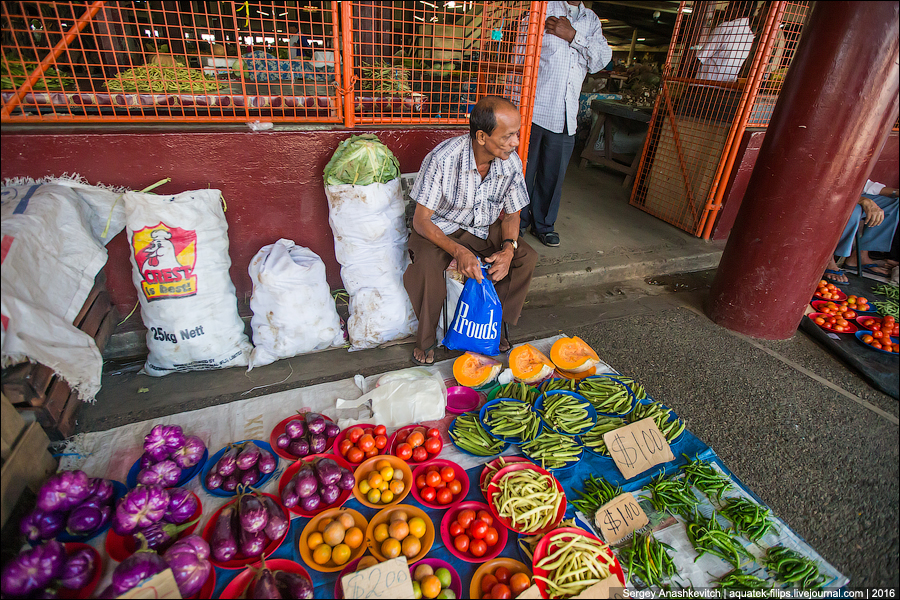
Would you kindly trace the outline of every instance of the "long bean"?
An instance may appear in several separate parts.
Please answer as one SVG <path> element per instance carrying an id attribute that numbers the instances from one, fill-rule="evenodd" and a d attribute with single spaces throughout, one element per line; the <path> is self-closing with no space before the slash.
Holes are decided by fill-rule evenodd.
<path id="1" fill-rule="evenodd" d="M 754 543 L 759 541 L 765 534 L 774 529 L 774 522 L 769 518 L 771 514 L 770 510 L 744 498 L 729 498 L 721 508 L 721 514 L 732 522 L 736 531 Z"/>
<path id="2" fill-rule="evenodd" d="M 613 563 L 608 546 L 603 542 L 569 532 L 550 533 L 549 553 L 536 563 L 535 567 L 547 571 L 547 577 L 535 575 L 534 579 L 542 581 L 546 586 L 548 598 L 565 598 L 577 595 L 589 587 L 610 576 L 610 567 Z"/>
<path id="3" fill-rule="evenodd" d="M 821 575 L 817 563 L 813 560 L 793 550 L 780 546 L 775 546 L 768 549 L 763 560 L 763 565 L 776 579 L 779 583 L 786 584 L 803 589 L 818 589 L 825 585 L 827 578 Z"/>
<path id="4" fill-rule="evenodd" d="M 685 455 L 683 455 L 688 462 L 683 468 L 687 481 L 692 485 L 697 488 L 711 500 L 715 497 L 716 502 L 720 502 L 724 492 L 731 490 L 733 486 L 729 478 L 715 469 L 709 462 L 703 461 L 698 458 L 691 460 Z"/>
<path id="5" fill-rule="evenodd" d="M 564 496 L 558 488 L 553 478 L 533 470 L 525 469 L 507 473 L 498 480 L 499 493 L 492 496 L 491 501 L 500 516 L 510 520 L 513 529 L 524 532 L 532 533 L 544 529 L 553 523 Z"/>
<path id="6" fill-rule="evenodd" d="M 631 545 L 623 548 L 620 552 L 621 563 L 627 564 L 628 578 L 625 583 L 630 583 L 633 574 L 649 586 L 661 586 L 663 579 L 669 579 L 676 574 L 674 563 L 667 550 L 674 550 L 671 546 L 658 541 L 650 530 L 642 534 L 634 536 L 631 541 Z"/>
<path id="7" fill-rule="evenodd" d="M 106 82 L 107 89 L 111 91 L 148 92 L 205 92 L 218 90 L 220 83 L 215 79 L 208 78 L 203 72 L 191 69 L 183 66 L 169 67 L 150 65 L 142 65 L 120 73 Z"/>

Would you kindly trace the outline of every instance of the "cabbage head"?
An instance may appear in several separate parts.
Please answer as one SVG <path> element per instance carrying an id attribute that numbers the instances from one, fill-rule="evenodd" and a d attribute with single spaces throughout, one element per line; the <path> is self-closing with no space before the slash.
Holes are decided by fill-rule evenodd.
<path id="1" fill-rule="evenodd" d="M 353 136 L 341 142 L 324 170 L 324 180 L 326 185 L 352 184 L 357 185 L 368 185 L 374 183 L 386 183 L 400 176 L 399 162 L 387 146 L 381 143 L 375 134 L 363 134 Z"/>

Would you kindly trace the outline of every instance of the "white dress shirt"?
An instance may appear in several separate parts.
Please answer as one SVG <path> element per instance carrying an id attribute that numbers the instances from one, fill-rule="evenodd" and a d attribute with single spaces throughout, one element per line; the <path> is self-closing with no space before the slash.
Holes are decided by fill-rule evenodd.
<path id="1" fill-rule="evenodd" d="M 600 21 L 596 14 L 581 3 L 578 7 L 574 7 L 563 1 L 551 1 L 547 9 L 547 17 L 570 17 L 569 8 L 577 8 L 577 17 L 568 19 L 577 32 L 571 44 L 556 35 L 545 32 L 543 36 L 532 122 L 554 133 L 562 133 L 565 125 L 569 136 L 576 134 L 578 105 L 582 84 L 587 73 L 599 71 L 608 64 L 612 56 L 612 51 L 603 35 Z"/>
<path id="2" fill-rule="evenodd" d="M 698 79 L 726 82 L 733 82 L 737 80 L 739 72 L 751 49 L 754 38 L 754 34 L 749 26 L 749 19 L 745 17 L 739 19 L 723 23 L 717 26 L 702 44 L 696 55 L 701 65 L 697 75 Z"/>

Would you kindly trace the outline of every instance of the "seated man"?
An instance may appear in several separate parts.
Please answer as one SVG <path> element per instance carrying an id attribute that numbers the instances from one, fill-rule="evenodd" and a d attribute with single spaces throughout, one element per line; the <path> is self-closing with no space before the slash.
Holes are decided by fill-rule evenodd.
<path id="1" fill-rule="evenodd" d="M 849 269 L 856 269 L 858 264 L 852 250 L 855 235 L 860 223 L 864 219 L 866 227 L 860 238 L 860 254 L 863 270 L 884 277 L 890 277 L 890 264 L 880 265 L 869 258 L 869 251 L 885 252 L 890 250 L 893 237 L 898 225 L 898 208 L 900 204 L 897 188 L 889 188 L 868 179 L 865 187 L 842 234 L 834 253 L 838 257 L 847 257 L 843 265 Z M 845 285 L 850 281 L 832 258 L 827 266 L 823 278 L 837 285 Z"/>
<path id="2" fill-rule="evenodd" d="M 417 202 L 408 244 L 411 262 L 404 275 L 404 283 L 419 322 L 413 361 L 418 364 L 433 364 L 436 344 L 436 329 L 447 292 L 443 272 L 455 258 L 458 271 L 467 277 L 482 281 L 481 259 L 490 264 L 489 273 L 503 308 L 503 331 L 500 342 L 501 353 L 510 349 L 507 324 L 517 324 L 538 257 L 536 252 L 519 238 L 519 211 L 529 203 L 521 161 L 515 151 L 519 143 L 520 116 L 515 106 L 507 100 L 496 96 L 488 96 L 477 102 L 470 115 L 470 134 L 445 140 L 425 157 L 410 196 Z"/>

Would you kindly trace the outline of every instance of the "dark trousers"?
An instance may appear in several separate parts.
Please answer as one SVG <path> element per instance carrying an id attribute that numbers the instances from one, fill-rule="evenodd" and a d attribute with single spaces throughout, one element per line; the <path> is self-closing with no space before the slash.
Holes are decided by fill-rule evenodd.
<path id="1" fill-rule="evenodd" d="M 548 233 L 553 231 L 559 208 L 564 177 L 575 145 L 575 138 L 567 133 L 565 125 L 563 133 L 554 133 L 532 123 L 527 159 L 526 184 L 530 199 L 530 206 L 522 210 L 520 228 L 532 227 L 536 233 Z"/>
<path id="2" fill-rule="evenodd" d="M 453 259 L 450 255 L 411 229 L 408 244 L 411 261 L 404 275 L 404 284 L 419 323 L 416 344 L 419 349 L 424 350 L 432 347 L 436 340 L 436 330 L 446 296 L 446 283 L 444 279 L 444 271 Z M 538 253 L 520 238 L 506 277 L 494 285 L 503 310 L 502 321 L 515 326 L 521 313 L 538 258 Z M 483 240 L 461 229 L 448 236 L 483 259 L 499 251 L 502 239 L 501 225 L 499 220 L 490 227 L 488 238 Z"/>

